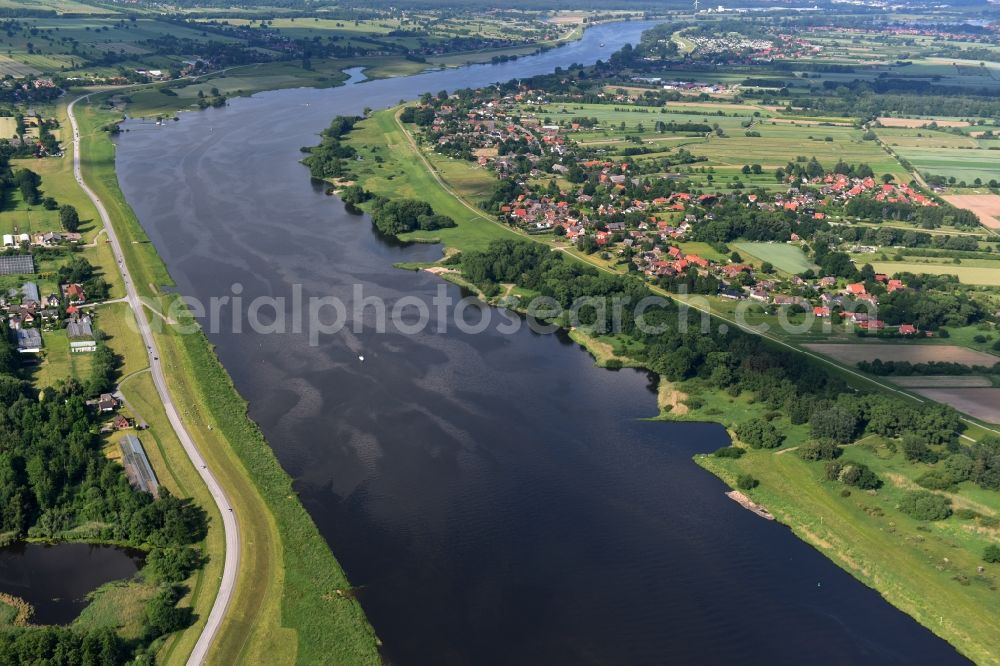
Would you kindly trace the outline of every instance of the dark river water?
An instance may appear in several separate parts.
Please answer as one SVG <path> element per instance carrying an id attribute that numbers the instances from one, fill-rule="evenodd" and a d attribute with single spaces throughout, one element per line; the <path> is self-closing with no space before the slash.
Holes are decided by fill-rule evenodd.
<path id="1" fill-rule="evenodd" d="M 22 598 L 34 607 L 33 624 L 65 624 L 74 620 L 87 603 L 86 595 L 107 582 L 130 578 L 142 565 L 143 557 L 140 553 L 114 547 L 69 543 L 50 545 L 20 543 L 0 549 L 0 591 Z"/>
<path id="2" fill-rule="evenodd" d="M 308 332 L 233 334 L 229 316 L 210 338 L 316 522 L 354 584 L 391 662 L 401 664 L 525 664 L 802 663 L 954 663 L 956 652 L 775 523 L 763 521 L 723 496 L 724 485 L 692 463 L 691 456 L 727 444 L 726 432 L 718 425 L 656 423 L 640 420 L 656 413 L 655 398 L 644 372 L 598 370 L 588 355 L 557 335 L 499 332 L 494 326 L 479 334 L 431 330 L 413 335 L 375 332 L 373 309 L 357 319 L 363 326 L 309 343 Z M 161 125 L 131 121 L 118 141 L 117 167 L 123 189 L 183 293 L 204 302 L 239 291 L 246 302 L 258 296 L 291 297 L 299 284 L 305 297 L 336 296 L 352 303 L 355 285 L 392 305 L 407 295 L 429 301 L 442 283 L 432 275 L 394 270 L 392 263 L 439 258 L 440 247 L 387 242 L 374 234 L 369 223 L 310 181 L 299 151 L 337 114 L 383 107 L 428 91 L 482 85 L 603 57 L 627 42 L 637 42 L 643 23 L 594 27 L 581 42 L 515 62 L 319 90 L 301 89 L 261 94 Z"/>

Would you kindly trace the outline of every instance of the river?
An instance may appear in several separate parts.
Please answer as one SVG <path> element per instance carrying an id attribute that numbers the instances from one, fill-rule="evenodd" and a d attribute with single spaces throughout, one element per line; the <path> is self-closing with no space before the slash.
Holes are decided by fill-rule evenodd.
<path id="1" fill-rule="evenodd" d="M 589 356 L 559 336 L 520 332 L 377 333 L 366 316 L 364 330 L 325 337 L 314 347 L 306 334 L 210 333 L 209 337 L 324 536 L 351 579 L 392 664 L 573 664 L 746 663 L 950 663 L 962 661 L 952 649 L 777 524 L 763 521 L 723 496 L 724 484 L 695 466 L 690 456 L 727 444 L 726 432 L 718 425 L 657 423 L 640 420 L 655 413 L 655 399 L 644 372 L 598 370 Z M 574 62 L 589 63 L 638 38 L 645 24 L 629 23 L 593 27 L 579 42 L 516 62 L 366 82 L 326 90 L 294 89 L 255 95 L 160 126 L 131 120 L 118 140 L 117 166 L 122 188 L 183 293 L 205 302 L 240 285 L 243 297 L 290 296 L 299 284 L 305 297 L 334 295 L 350 301 L 356 284 L 391 304 L 408 295 L 430 300 L 442 283 L 432 275 L 394 270 L 393 262 L 435 260 L 440 247 L 386 242 L 373 233 L 370 223 L 311 182 L 299 153 L 335 115 L 383 107 L 428 91 L 478 85 L 550 71 Z"/>

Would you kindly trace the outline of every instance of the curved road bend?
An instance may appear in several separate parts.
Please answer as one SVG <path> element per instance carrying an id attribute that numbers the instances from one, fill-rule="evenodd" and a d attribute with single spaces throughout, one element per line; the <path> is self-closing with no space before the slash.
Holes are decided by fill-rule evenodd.
<path id="1" fill-rule="evenodd" d="M 218 593 L 205 626 L 187 662 L 189 666 L 195 666 L 204 662 L 230 604 L 234 592 L 240 556 L 240 536 L 233 508 L 220 484 L 211 471 L 181 420 L 168 390 L 156 343 L 122 252 L 120 243 L 108 213 L 98 196 L 82 179 L 79 129 L 73 110 L 76 103 L 91 96 L 87 94 L 75 99 L 68 105 L 67 110 L 73 133 L 73 171 L 76 181 L 93 203 L 100 215 L 125 285 L 128 301 L 138 324 L 143 341 L 147 348 L 148 361 L 154 383 L 167 416 L 178 439 L 212 495 L 222 517 L 225 536 L 225 555 L 223 573 Z"/>

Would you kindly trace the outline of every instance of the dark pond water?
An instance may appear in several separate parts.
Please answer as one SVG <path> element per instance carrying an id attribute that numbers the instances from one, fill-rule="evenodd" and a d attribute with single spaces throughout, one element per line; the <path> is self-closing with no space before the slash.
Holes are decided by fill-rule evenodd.
<path id="1" fill-rule="evenodd" d="M 691 456 L 726 444 L 726 432 L 719 425 L 649 423 L 656 402 L 643 372 L 597 370 L 588 355 L 557 335 L 501 334 L 494 325 L 482 333 L 436 332 L 437 315 L 426 333 L 376 333 L 371 310 L 348 318 L 361 326 L 310 343 L 307 331 L 276 334 L 213 332 L 209 336 L 326 539 L 353 581 L 391 662 L 402 664 L 508 664 L 817 663 L 952 663 L 960 660 L 953 650 L 778 525 L 761 520 L 724 497 L 724 485 L 694 465 Z M 337 113 L 356 113 L 440 89 L 483 84 L 597 59 L 639 36 L 643 24 L 596 27 L 576 44 L 516 63 L 357 84 L 330 90 L 292 90 L 258 95 L 161 126 L 131 121 L 119 141 L 118 172 L 124 190 L 183 293 L 203 301 L 232 294 L 236 282 L 246 303 L 258 296 L 287 297 L 336 296 L 352 304 L 356 286 L 392 305 L 407 296 L 430 301 L 442 283 L 431 275 L 392 269 L 393 262 L 435 259 L 440 248 L 387 242 L 372 233 L 371 224 L 310 182 L 299 153 Z M 227 307 L 217 331 L 232 331 Z"/>
<path id="2" fill-rule="evenodd" d="M 31 619 L 32 624 L 66 624 L 74 620 L 88 603 L 86 596 L 102 585 L 111 581 L 131 578 L 143 564 L 142 553 L 108 546 L 68 543 L 49 545 L 20 543 L 0 549 L 0 591 L 23 599 L 33 606 L 35 612 Z"/>

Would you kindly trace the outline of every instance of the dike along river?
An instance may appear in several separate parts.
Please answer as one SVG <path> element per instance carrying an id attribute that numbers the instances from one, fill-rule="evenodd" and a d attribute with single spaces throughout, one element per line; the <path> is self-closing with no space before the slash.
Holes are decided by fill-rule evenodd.
<path id="1" fill-rule="evenodd" d="M 953 649 L 843 572 L 780 525 L 763 521 L 723 496 L 724 485 L 691 462 L 691 456 L 727 444 L 726 432 L 718 425 L 653 423 L 639 420 L 655 413 L 655 399 L 642 372 L 597 370 L 588 354 L 554 334 L 459 333 L 377 334 L 366 321 L 365 331 L 328 336 L 312 347 L 306 334 L 212 333 L 210 339 L 353 584 L 392 664 L 527 664 L 796 663 L 950 663 L 962 661 Z M 303 295 L 350 298 L 354 284 L 391 304 L 407 295 L 430 301 L 441 281 L 431 275 L 393 269 L 393 262 L 436 260 L 440 247 L 385 242 L 374 234 L 370 223 L 311 182 L 298 148 L 318 143 L 317 135 L 335 115 L 385 107 L 428 91 L 482 85 L 605 58 L 650 24 L 631 23 L 593 27 L 580 42 L 514 62 L 352 84 L 338 88 L 285 90 L 234 100 L 224 109 L 190 113 L 162 126 L 130 120 L 118 141 L 117 165 L 121 186 L 184 294 L 201 299 L 229 295 L 237 282 L 246 301 L 259 295 L 292 297 L 293 285 L 302 285 Z"/>

